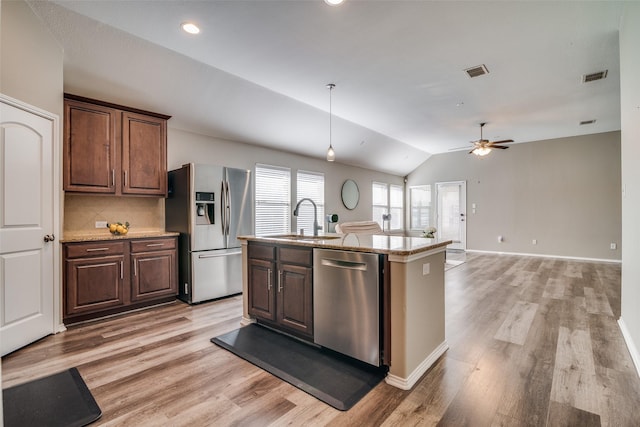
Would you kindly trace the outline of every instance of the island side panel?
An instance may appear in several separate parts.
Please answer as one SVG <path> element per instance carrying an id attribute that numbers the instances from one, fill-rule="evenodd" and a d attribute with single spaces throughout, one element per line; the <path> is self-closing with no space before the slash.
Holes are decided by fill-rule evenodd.
<path id="1" fill-rule="evenodd" d="M 241 240 L 242 252 L 242 281 L 243 289 L 242 293 L 243 307 L 243 312 L 241 321 L 241 325 L 245 325 L 256 322 L 255 318 L 249 315 L 248 309 L 249 307 L 249 303 L 248 282 L 249 278 L 248 261 L 248 244 L 247 240 Z"/>
<path id="2" fill-rule="evenodd" d="M 398 257 L 390 256 L 391 272 L 391 358 L 390 377 L 387 382 L 400 388 L 409 389 L 447 348 L 445 337 L 445 325 L 444 270 L 445 256 L 444 249 L 419 256 Z"/>

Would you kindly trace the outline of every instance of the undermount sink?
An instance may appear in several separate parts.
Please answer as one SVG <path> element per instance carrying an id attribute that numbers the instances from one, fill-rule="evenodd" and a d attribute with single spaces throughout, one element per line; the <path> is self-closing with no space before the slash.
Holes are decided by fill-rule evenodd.
<path id="1" fill-rule="evenodd" d="M 342 236 L 329 236 L 323 235 L 315 236 L 311 235 L 289 234 L 282 234 L 278 235 L 269 235 L 263 237 L 270 238 L 284 239 L 301 240 L 323 240 L 338 239 Z"/>

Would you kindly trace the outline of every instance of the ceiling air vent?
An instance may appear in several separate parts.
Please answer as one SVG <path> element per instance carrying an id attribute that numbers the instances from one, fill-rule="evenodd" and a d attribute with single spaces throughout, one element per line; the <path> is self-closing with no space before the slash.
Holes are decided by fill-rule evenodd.
<path id="1" fill-rule="evenodd" d="M 579 123 L 581 126 L 584 125 L 594 124 L 596 121 L 596 119 L 591 119 L 593 120 L 588 120 L 580 121 L 580 123 Z"/>
<path id="2" fill-rule="evenodd" d="M 605 70 L 599 72 L 588 74 L 583 75 L 582 81 L 585 83 L 594 81 L 606 78 L 608 71 L 609 70 Z"/>
<path id="3" fill-rule="evenodd" d="M 472 78 L 484 75 L 490 73 L 484 64 L 481 65 L 472 67 L 464 70 L 468 75 L 471 79 Z"/>

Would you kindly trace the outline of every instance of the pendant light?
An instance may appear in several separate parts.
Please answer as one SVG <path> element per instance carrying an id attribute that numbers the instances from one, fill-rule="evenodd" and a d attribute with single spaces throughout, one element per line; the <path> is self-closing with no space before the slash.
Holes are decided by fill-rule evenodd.
<path id="1" fill-rule="evenodd" d="M 326 158 L 329 163 L 335 161 L 335 152 L 332 146 L 332 110 L 331 93 L 336 84 L 331 83 L 326 85 L 329 90 L 330 99 L 329 106 L 329 125 L 330 123 L 329 130 L 329 138 L 330 144 L 327 153 Z"/>

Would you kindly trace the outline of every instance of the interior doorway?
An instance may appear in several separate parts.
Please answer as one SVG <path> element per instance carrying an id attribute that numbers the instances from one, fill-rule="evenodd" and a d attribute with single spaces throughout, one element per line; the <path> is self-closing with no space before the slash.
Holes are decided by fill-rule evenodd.
<path id="1" fill-rule="evenodd" d="M 448 246 L 448 249 L 459 250 L 466 250 L 466 181 L 455 181 L 453 182 L 446 182 L 436 183 L 436 211 L 437 237 L 440 239 L 451 240 L 454 242 Z"/>

